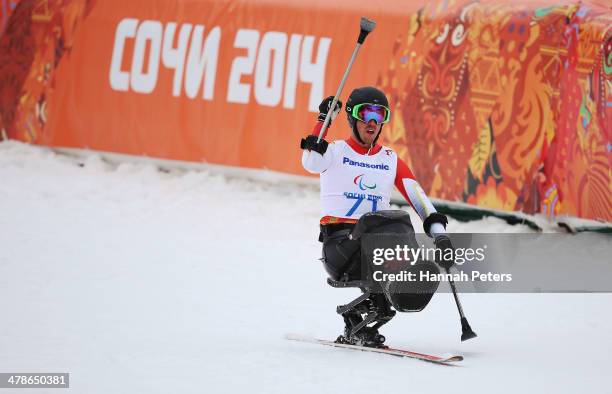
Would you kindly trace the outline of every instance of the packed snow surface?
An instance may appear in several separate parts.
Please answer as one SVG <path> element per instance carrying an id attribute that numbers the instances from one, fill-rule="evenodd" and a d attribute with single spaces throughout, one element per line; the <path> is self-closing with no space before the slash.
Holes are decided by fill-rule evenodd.
<path id="1" fill-rule="evenodd" d="M 0 372 L 69 372 L 72 393 L 439 393 L 458 392 L 481 393 L 610 393 L 606 378 L 612 346 L 612 296 L 608 294 L 462 294 L 464 309 L 479 338 L 461 344 L 457 312 L 451 294 L 439 293 L 422 313 L 400 314 L 382 330 L 391 345 L 419 352 L 462 355 L 466 358 L 458 367 L 446 367 L 414 360 L 288 341 L 283 338 L 289 332 L 334 340 L 343 327 L 334 307 L 358 296 L 355 290 L 329 288 L 320 262 L 318 236 L 319 203 L 317 190 L 288 184 L 256 182 L 219 175 L 208 171 L 161 171 L 151 163 L 110 164 L 94 153 L 83 159 L 56 154 L 47 149 L 11 142 L 0 143 L 0 228 L 3 237 L 0 252 Z M 531 230 L 490 218 L 468 224 L 451 221 L 451 231 L 525 232 Z"/>

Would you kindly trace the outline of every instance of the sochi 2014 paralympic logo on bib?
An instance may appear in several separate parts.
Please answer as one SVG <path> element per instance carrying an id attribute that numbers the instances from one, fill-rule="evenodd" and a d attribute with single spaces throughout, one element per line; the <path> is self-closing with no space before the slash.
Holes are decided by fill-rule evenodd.
<path id="1" fill-rule="evenodd" d="M 356 184 L 359 188 L 359 189 L 364 191 L 369 189 L 370 190 L 375 189 L 377 185 L 375 184 L 372 186 L 366 184 L 363 180 L 363 178 L 365 174 L 361 174 L 354 178 L 354 184 Z"/>

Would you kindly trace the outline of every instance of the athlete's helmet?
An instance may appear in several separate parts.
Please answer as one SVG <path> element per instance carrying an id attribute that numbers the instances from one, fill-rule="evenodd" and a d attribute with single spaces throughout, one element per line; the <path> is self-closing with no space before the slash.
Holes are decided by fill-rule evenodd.
<path id="1" fill-rule="evenodd" d="M 354 89 L 349 96 L 345 108 L 349 124 L 350 124 L 354 134 L 358 141 L 363 142 L 358 133 L 356 128 L 357 120 L 361 120 L 359 114 L 359 107 L 366 104 L 372 104 L 384 107 L 386 109 L 386 113 L 378 123 L 387 123 L 390 118 L 389 101 L 383 92 L 374 87 L 367 86 Z M 374 139 L 373 144 L 375 144 L 380 134 Z"/>

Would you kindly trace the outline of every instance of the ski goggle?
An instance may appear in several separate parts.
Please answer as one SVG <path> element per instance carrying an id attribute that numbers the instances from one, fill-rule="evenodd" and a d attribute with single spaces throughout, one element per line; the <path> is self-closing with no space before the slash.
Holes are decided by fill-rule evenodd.
<path id="1" fill-rule="evenodd" d="M 351 113 L 352 117 L 366 123 L 373 119 L 378 124 L 390 122 L 391 109 L 379 104 L 363 103 L 354 106 Z"/>

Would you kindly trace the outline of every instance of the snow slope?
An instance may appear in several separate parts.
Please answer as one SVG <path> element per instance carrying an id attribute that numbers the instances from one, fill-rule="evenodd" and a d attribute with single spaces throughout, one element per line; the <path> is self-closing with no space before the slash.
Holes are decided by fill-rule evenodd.
<path id="1" fill-rule="evenodd" d="M 71 372 L 71 393 L 329 393 L 396 392 L 417 393 L 460 392 L 485 393 L 579 392 L 612 393 L 606 375 L 612 344 L 611 294 L 464 294 L 461 300 L 478 338 L 461 344 L 456 310 L 450 294 L 437 294 L 423 313 L 399 315 L 382 330 L 390 344 L 416 351 L 463 354 L 466 360 L 458 367 L 445 367 L 412 360 L 286 341 L 282 338 L 289 331 L 334 339 L 343 327 L 334 307 L 357 296 L 354 290 L 329 289 L 319 262 L 320 246 L 316 239 L 319 209 L 317 192 L 311 188 L 232 179 L 204 171 L 160 171 L 150 164 L 108 164 L 95 154 L 84 161 L 14 142 L 0 142 L 0 229 L 3 233 L 0 251 L 0 372 Z M 467 224 L 450 222 L 452 231 L 530 231 L 492 218 Z M 20 393 L 46 391 L 22 389 Z"/>

